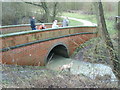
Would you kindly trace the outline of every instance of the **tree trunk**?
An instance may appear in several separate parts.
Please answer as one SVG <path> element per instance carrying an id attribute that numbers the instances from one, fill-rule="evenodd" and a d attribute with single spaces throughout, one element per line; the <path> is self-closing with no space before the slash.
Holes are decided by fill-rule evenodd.
<path id="1" fill-rule="evenodd" d="M 120 0 L 118 3 L 118 16 L 120 16 Z M 120 19 L 117 21 L 120 22 Z"/>
<path id="2" fill-rule="evenodd" d="M 120 38 L 118 38 L 118 58 L 120 59 Z M 118 2 L 118 16 L 120 16 L 120 1 Z M 120 35 L 120 31 L 119 30 L 120 30 L 120 18 L 118 20 L 119 25 L 118 25 L 118 35 Z M 119 65 L 119 68 L 118 68 L 119 69 L 119 73 L 118 74 L 120 75 L 120 65 Z M 120 88 L 120 79 L 119 79 L 119 88 Z M 120 62 L 120 61 L 119 61 Z M 120 64 L 120 63 L 119 63 Z"/>
<path id="3" fill-rule="evenodd" d="M 41 2 L 42 6 L 45 11 L 45 21 L 46 23 L 50 22 L 50 15 L 49 8 L 47 6 L 46 2 Z"/>
<path id="4" fill-rule="evenodd" d="M 106 25 L 103 11 L 103 7 L 101 2 L 102 1 L 98 2 L 99 11 L 99 15 L 101 24 L 102 28 L 101 26 L 102 30 L 102 35 L 104 39 L 108 49 L 110 53 L 111 60 L 113 65 L 113 71 L 118 79 L 119 81 L 120 79 L 120 62 L 115 52 L 114 51 L 114 47 L 112 43 L 111 39 L 107 30 L 107 29 Z"/>
<path id="5" fill-rule="evenodd" d="M 53 21 L 58 13 L 57 13 L 57 10 L 58 9 L 57 6 L 58 6 L 58 2 L 52 2 L 55 3 L 53 4 L 53 10 L 51 10 L 51 8 L 48 7 L 48 3 L 47 2 L 41 2 L 36 4 L 36 3 L 32 3 L 32 2 L 24 2 L 28 4 L 34 5 L 34 6 L 38 6 L 38 7 L 43 8 L 44 11 L 45 11 L 45 13 L 43 17 L 45 17 L 43 18 L 45 22 L 47 23 L 47 22 L 51 22 L 51 19 Z M 52 12 L 53 15 L 50 15 L 50 13 L 51 11 L 54 11 Z M 51 11 L 50 10 L 51 10 Z"/>
<path id="6" fill-rule="evenodd" d="M 56 17 L 57 9 L 58 2 L 54 2 L 53 10 L 53 14 L 52 21 L 55 20 Z"/>
<path id="7" fill-rule="evenodd" d="M 1 7 L 0 11 L 1 15 L 0 13 L 0 26 L 2 26 L 2 2 L 0 2 L 0 9 Z M 0 32 L 0 34 L 1 34 L 1 33 Z"/>
<path id="8" fill-rule="evenodd" d="M 94 6 L 94 10 L 96 15 L 97 25 L 97 33 L 98 31 L 97 36 L 101 38 L 102 38 L 101 35 L 102 37 L 102 33 L 100 20 L 99 16 L 98 3 L 97 2 L 93 2 Z M 97 50 L 98 46 L 99 45 L 96 45 L 95 48 L 94 53 L 97 54 L 98 54 L 98 48 Z M 96 43 L 100 42 L 98 41 L 96 41 Z M 97 59 L 96 56 L 95 58 Z"/>
<path id="9" fill-rule="evenodd" d="M 38 4 L 30 2 L 25 2 L 25 3 L 29 4 L 40 7 L 41 9 L 42 7 L 45 12 L 45 21 L 46 23 L 50 21 L 50 14 L 48 6 L 47 8 L 47 3 L 45 2 L 41 2 L 41 4 Z"/>
<path id="10" fill-rule="evenodd" d="M 98 4 L 99 3 L 95 2 L 94 3 L 95 12 L 97 21 L 97 27 L 98 25 L 97 30 L 98 34 L 96 35 L 100 36 L 102 35 L 101 24 L 99 15 L 99 11 L 98 7 L 99 9 Z M 102 38 L 103 37 L 101 37 L 101 38 Z"/>

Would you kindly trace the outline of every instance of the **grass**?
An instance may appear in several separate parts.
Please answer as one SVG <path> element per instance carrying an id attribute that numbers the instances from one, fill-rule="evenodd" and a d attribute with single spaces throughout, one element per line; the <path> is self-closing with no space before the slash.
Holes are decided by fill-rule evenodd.
<path id="1" fill-rule="evenodd" d="M 75 18 L 87 20 L 93 23 L 97 23 L 96 16 L 97 15 L 91 15 L 76 13 L 72 13 L 64 12 L 62 15 L 62 16 L 73 17 Z M 112 34 L 112 35 L 117 33 L 117 29 L 116 31 L 115 26 L 114 16 L 115 16 L 113 12 L 112 15 L 111 13 L 109 14 L 109 13 L 106 14 L 105 12 L 105 17 L 107 28 L 109 33 Z M 75 25 L 78 24 L 74 21 L 70 22 L 73 24 L 71 25 Z M 110 21 L 108 18 L 110 18 L 110 15 L 113 17 Z"/>
<path id="2" fill-rule="evenodd" d="M 84 24 L 78 21 L 73 20 L 69 20 L 70 24 L 69 22 L 69 26 L 72 26 L 81 25 Z"/>
<path id="3" fill-rule="evenodd" d="M 14 65 L 10 66 L 12 65 L 4 65 L 3 67 L 2 65 L 2 70 L 1 71 L 8 70 L 12 71 L 10 70 L 15 71 L 23 71 L 24 69 L 29 70 L 35 69 L 36 70 L 42 70 L 47 68 L 44 66 L 26 66 Z M 10 68 L 9 69 L 9 67 L 10 67 Z"/>
<path id="4" fill-rule="evenodd" d="M 87 20 L 93 22 L 91 23 L 96 23 L 97 22 L 96 19 L 95 15 L 87 15 L 83 14 L 85 15 L 78 13 L 69 13 L 65 12 L 64 11 L 63 16 L 74 17 L 75 18 Z"/>
<path id="5" fill-rule="evenodd" d="M 73 26 L 82 25 L 84 24 L 80 22 L 79 21 L 71 20 L 69 18 L 69 26 Z M 57 17 L 57 20 L 60 22 L 62 22 L 63 18 Z"/>

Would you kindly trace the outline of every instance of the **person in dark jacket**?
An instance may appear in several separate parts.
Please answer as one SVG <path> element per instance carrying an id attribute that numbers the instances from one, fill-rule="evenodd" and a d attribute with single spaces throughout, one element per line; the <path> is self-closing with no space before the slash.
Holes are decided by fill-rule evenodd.
<path id="1" fill-rule="evenodd" d="M 35 19 L 34 15 L 30 21 L 31 26 L 32 30 L 36 30 Z"/>

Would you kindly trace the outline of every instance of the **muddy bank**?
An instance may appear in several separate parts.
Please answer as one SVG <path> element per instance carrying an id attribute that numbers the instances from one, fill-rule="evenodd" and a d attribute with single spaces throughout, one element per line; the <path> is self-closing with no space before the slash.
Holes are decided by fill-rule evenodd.
<path id="1" fill-rule="evenodd" d="M 56 59 L 59 61 L 51 61 L 51 63 L 45 67 L 31 66 L 24 66 L 6 65 L 2 65 L 2 71 L 1 69 L 2 78 L 2 82 L 1 80 L 2 86 L 2 87 L 6 88 L 117 88 L 118 85 L 116 81 L 112 81 L 111 78 L 111 76 L 107 75 L 108 74 L 101 76 L 103 75 L 98 75 L 94 73 L 97 72 L 98 71 L 93 72 L 89 72 L 88 66 L 89 67 L 90 65 L 85 63 L 85 62 L 74 61 L 73 67 L 72 67 L 70 72 L 67 70 L 62 71 L 62 73 L 59 69 L 58 71 L 58 67 L 64 64 L 71 62 L 71 59 L 69 58 L 66 59 L 61 57 L 62 58 Z M 79 71 L 77 67 L 77 65 L 80 64 Z M 93 74 L 94 75 L 94 78 L 89 77 Z M 58 60 L 60 59 L 62 59 L 64 60 Z M 64 62 L 62 61 L 65 60 Z M 93 73 L 91 74 L 89 73 Z"/>
<path id="2" fill-rule="evenodd" d="M 3 65 L 2 68 L 2 79 L 1 84 L 2 82 L 2 87 L 7 88 L 117 88 L 117 82 L 113 81 L 108 77 L 110 76 L 97 76 L 97 77 L 92 79 L 83 73 L 77 73 L 79 74 L 71 73 L 74 72 L 74 67 L 70 70 L 72 71 L 70 72 L 66 70 L 62 71 L 62 72 L 54 68 L 55 69 L 48 68 L 48 66 L 46 67 L 41 67 L 25 66 L 21 66 L 7 65 Z M 66 63 L 70 60 L 66 61 Z M 86 71 L 82 70 L 85 72 L 88 72 Z"/>

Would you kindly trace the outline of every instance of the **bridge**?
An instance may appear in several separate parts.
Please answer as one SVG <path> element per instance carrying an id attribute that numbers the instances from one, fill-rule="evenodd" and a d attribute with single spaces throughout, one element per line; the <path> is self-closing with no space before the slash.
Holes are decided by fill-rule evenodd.
<path id="1" fill-rule="evenodd" d="M 28 29 L 31 27 L 28 25 L 20 25 L 18 26 L 9 26 L 0 28 L 0 30 L 7 34 L 1 34 L 0 37 L 0 41 L 1 45 L 0 50 L 0 56 L 2 57 L 0 61 L 1 63 L 6 64 L 26 65 L 29 65 L 42 66 L 46 64 L 53 54 L 60 55 L 67 58 L 71 56 L 74 52 L 80 45 L 81 44 L 91 39 L 92 38 L 97 37 L 97 33 L 96 26 L 78 26 L 60 27 L 55 29 L 51 28 L 49 28 L 42 30 L 32 30 Z M 19 32 L 16 31 L 18 30 Z M 48 26 L 50 26 L 49 24 Z M 14 29 L 11 29 L 12 28 Z M 8 31 L 9 30 L 11 31 Z M 23 32 L 20 32 L 21 31 Z M 11 32 L 13 33 L 10 33 Z"/>
<path id="2" fill-rule="evenodd" d="M 14 33 L 15 32 L 27 31 L 31 30 L 30 24 L 22 24 L 20 25 L 9 25 L 0 27 L 0 34 Z M 52 28 L 52 23 L 43 23 L 45 24 L 47 28 Z M 36 23 L 36 27 L 37 26 L 41 25 L 41 23 Z M 58 25 L 60 25 L 59 23 Z"/>

